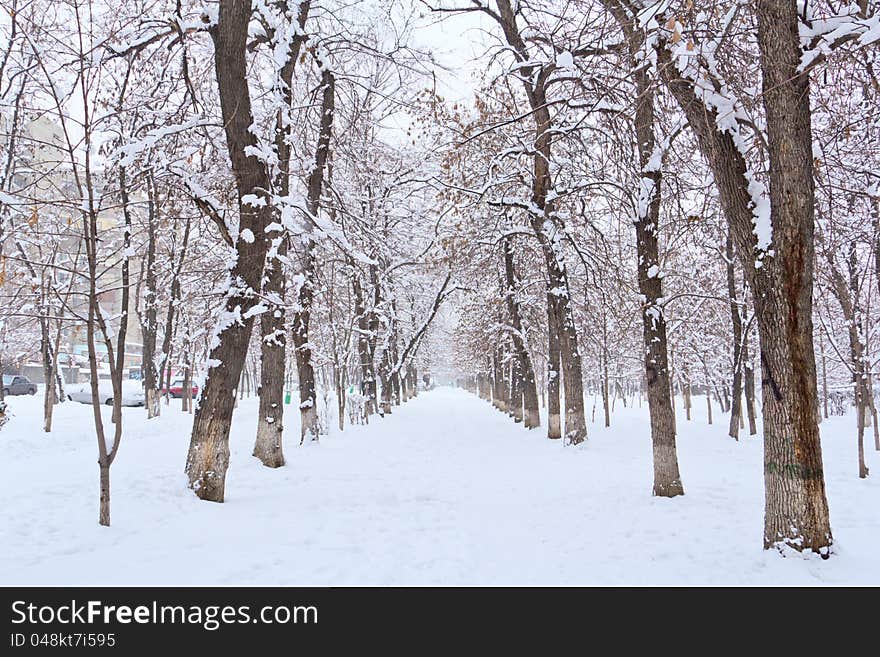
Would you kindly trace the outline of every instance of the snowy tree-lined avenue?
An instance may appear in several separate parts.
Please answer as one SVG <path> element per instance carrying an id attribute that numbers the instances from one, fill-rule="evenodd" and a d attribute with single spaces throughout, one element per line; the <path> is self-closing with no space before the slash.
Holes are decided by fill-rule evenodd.
<path id="1" fill-rule="evenodd" d="M 539 477 L 551 491 L 556 483 L 551 460 L 569 477 L 568 457 L 587 473 L 618 467 L 628 448 L 644 476 L 642 495 L 670 499 L 654 509 L 672 524 L 669 508 L 696 509 L 690 520 L 704 522 L 713 473 L 724 480 L 736 463 L 756 465 L 747 481 L 751 519 L 764 520 L 754 545 L 774 552 L 836 555 L 835 488 L 849 501 L 878 503 L 869 465 L 880 451 L 874 379 L 880 356 L 880 4 L 871 0 L 0 0 L 0 439 L 30 425 L 19 413 L 38 413 L 42 438 L 52 442 L 76 415 L 58 405 L 87 403 L 98 455 L 99 525 L 111 525 L 111 472 L 152 426 L 184 430 L 189 437 L 175 467 L 155 480 L 174 490 L 186 487 L 203 502 L 236 499 L 236 469 L 247 467 L 247 494 L 276 499 L 280 468 L 286 481 L 305 473 L 297 463 L 351 432 L 383 449 L 407 449 L 398 431 L 447 440 L 432 424 L 455 412 L 454 429 L 491 450 L 447 436 L 463 459 L 482 458 L 487 482 L 509 481 L 500 431 L 560 451 L 550 458 L 535 452 Z M 570 478 L 558 482 L 573 496 L 560 503 L 575 517 L 603 499 L 579 497 Z M 20 380 L 36 383 L 40 407 L 15 397 Z M 265 479 L 240 454 L 243 435 Z M 743 508 L 726 501 L 717 512 L 745 518 Z M 490 403 L 511 421 L 488 421 Z M 858 524 L 846 513 L 840 523 L 851 536 Z"/>

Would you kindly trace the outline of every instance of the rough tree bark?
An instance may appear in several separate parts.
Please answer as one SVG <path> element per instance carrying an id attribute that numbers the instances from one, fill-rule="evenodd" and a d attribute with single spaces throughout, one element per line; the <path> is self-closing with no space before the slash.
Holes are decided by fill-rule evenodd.
<path id="1" fill-rule="evenodd" d="M 765 547 L 783 544 L 799 550 L 812 550 L 828 555 L 832 540 L 826 497 L 818 426 L 815 360 L 813 348 L 812 301 L 814 255 L 814 186 L 809 74 L 798 71 L 802 55 L 796 0 L 758 0 L 756 8 L 768 138 L 772 240 L 775 253 L 763 268 L 773 284 L 759 289 L 771 303 L 761 309 L 759 326 L 764 387 L 765 455 Z"/>
<path id="2" fill-rule="evenodd" d="M 746 163 L 730 132 L 718 129 L 717 114 L 697 97 L 693 82 L 678 75 L 667 46 L 661 41 L 657 56 L 666 83 L 684 111 L 718 186 L 720 202 L 736 239 L 737 249 L 752 290 L 761 346 L 765 464 L 765 548 L 787 546 L 797 550 L 811 550 L 827 556 L 832 543 L 823 472 L 816 409 L 817 395 L 812 336 L 813 223 L 814 203 L 808 73 L 798 71 L 801 54 L 794 0 L 759 0 L 757 8 L 770 163 L 770 221 L 772 229 L 772 252 L 758 253 Z M 756 268 L 755 257 L 761 255 L 761 266 Z"/>
<path id="3" fill-rule="evenodd" d="M 316 383 L 309 340 L 309 328 L 314 292 L 315 265 L 314 244 L 309 231 L 304 237 L 300 255 L 302 280 L 298 293 L 298 305 L 293 317 L 293 336 L 299 381 L 301 428 L 301 444 L 308 435 L 311 441 L 318 441 L 318 424 Z M 308 179 L 308 221 L 314 220 L 319 213 L 325 170 L 329 156 L 335 101 L 335 78 L 332 72 L 322 64 L 321 88 L 322 98 L 319 133 L 313 168 Z"/>
<path id="4" fill-rule="evenodd" d="M 509 0 L 497 0 L 498 14 L 490 14 L 499 24 L 507 41 L 519 63 L 518 73 L 531 109 L 534 123 L 534 147 L 531 203 L 529 217 L 532 229 L 540 241 L 547 271 L 547 303 L 550 362 L 551 368 L 559 362 L 564 380 L 565 414 L 564 436 L 566 444 L 579 444 L 587 438 L 584 407 L 581 357 L 579 353 L 577 333 L 572 310 L 570 289 L 563 251 L 561 223 L 551 196 L 552 182 L 550 171 L 552 136 L 552 123 L 546 96 L 547 83 L 555 67 L 535 65 L 517 23 L 516 14 Z M 558 431 L 558 402 L 559 378 L 552 369 L 548 373 L 549 416 L 548 437 L 555 438 Z M 559 353 L 558 362 L 554 357 L 554 351 Z"/>
<path id="5" fill-rule="evenodd" d="M 739 302 L 737 298 L 734 264 L 735 257 L 732 232 L 728 229 L 725 253 L 727 286 L 733 333 L 733 367 L 731 413 L 728 433 L 733 439 L 738 440 L 742 410 L 742 398 L 743 380 L 742 373 L 743 359 L 742 355 L 743 337 L 742 315 Z"/>
<path id="6" fill-rule="evenodd" d="M 648 170 L 647 165 L 654 147 L 653 130 L 637 118 L 637 130 L 643 181 L 653 189 L 645 214 L 636 220 L 639 290 L 644 299 L 642 310 L 644 361 L 653 450 L 654 476 L 653 495 L 671 497 L 684 494 L 677 458 L 674 412 L 671 404 L 665 315 L 662 306 L 662 280 L 659 270 L 659 254 L 656 229 L 659 224 L 659 212 L 661 175 L 659 170 Z M 639 107 L 651 102 L 649 90 L 639 90 Z M 637 116 L 654 111 L 649 108 L 637 109 Z"/>
<path id="7" fill-rule="evenodd" d="M 368 422 L 370 416 L 376 412 L 376 377 L 374 357 L 374 343 L 370 338 L 372 332 L 370 316 L 366 310 L 363 289 L 357 272 L 354 267 L 353 259 L 349 258 L 349 264 L 352 270 L 351 279 L 355 305 L 355 312 L 357 324 L 357 343 L 359 364 L 361 371 L 361 392 L 364 397 L 364 419 Z"/>
<path id="8" fill-rule="evenodd" d="M 548 325 L 548 351 L 546 392 L 547 396 L 548 434 L 548 439 L 561 439 L 562 433 L 560 388 L 561 384 L 560 345 L 557 316 L 557 308 L 553 297 L 548 293 L 546 297 Z"/>
<path id="9" fill-rule="evenodd" d="M 147 211 L 147 256 L 145 266 L 145 280 L 146 288 L 143 312 L 138 312 L 142 333 L 142 367 L 147 415 L 148 419 L 160 415 L 158 376 L 155 364 L 155 351 L 158 327 L 157 314 L 157 278 L 155 268 L 159 199 L 151 176 L 147 177 L 148 206 Z M 124 211 L 128 213 L 129 201 L 124 169 L 120 169 L 120 187 Z"/>
<path id="10" fill-rule="evenodd" d="M 603 292 L 602 317 L 602 336 L 601 359 L 602 374 L 601 383 L 601 394 L 603 403 L 604 419 L 604 425 L 606 428 L 610 427 L 611 419 L 611 411 L 609 381 L 609 358 L 608 337 L 605 294 Z"/>
<path id="11" fill-rule="evenodd" d="M 660 269 L 658 235 L 662 186 L 662 152 L 656 144 L 654 121 L 654 95 L 650 69 L 642 59 L 644 47 L 644 35 L 633 23 L 624 8 L 614 0 L 605 1 L 626 36 L 628 45 L 628 59 L 631 66 L 636 99 L 634 134 L 638 152 L 640 172 L 639 204 L 634 222 L 636 233 L 638 287 L 643 300 L 642 309 L 644 360 L 653 451 L 654 482 L 652 491 L 655 496 L 672 497 L 684 494 L 677 457 L 675 420 L 669 393 L 670 389 L 666 326 L 663 304 L 662 273 Z M 609 419 L 607 413 L 607 361 L 605 367 L 606 423 Z"/>
<path id="12" fill-rule="evenodd" d="M 43 406 L 44 404 L 44 432 L 51 432 L 54 406 L 56 402 L 56 390 L 54 380 L 54 371 L 57 366 L 53 357 L 50 342 L 48 300 L 48 283 L 44 274 L 41 284 L 41 304 L 42 308 L 39 320 L 41 335 L 40 343 L 43 368 L 43 376 L 45 384 Z"/>
<path id="13" fill-rule="evenodd" d="M 235 254 L 230 260 L 229 279 L 222 312 L 210 349 L 208 373 L 195 415 L 186 468 L 190 486 L 200 499 L 217 502 L 224 501 L 225 478 L 229 460 L 228 438 L 235 402 L 235 394 L 245 360 L 254 317 L 250 311 L 256 305 L 266 253 L 266 242 L 262 239 L 241 239 L 234 241 Z M 256 138 L 250 130 L 253 120 L 247 77 L 246 50 L 251 4 L 235 0 L 220 0 L 217 23 L 210 30 L 215 48 L 214 58 L 223 122 L 239 200 L 239 234 L 261 235 L 273 216 L 272 204 L 254 205 L 250 201 L 255 198 L 263 198 L 272 185 L 266 165 L 251 153 L 258 151 Z"/>
<path id="14" fill-rule="evenodd" d="M 258 422 L 253 454 L 267 467 L 275 468 L 285 465 L 282 443 L 283 433 L 284 389 L 286 357 L 285 275 L 281 260 L 287 255 L 288 239 L 274 232 L 264 234 L 267 252 L 278 257 L 267 257 L 263 279 L 263 298 L 269 302 L 268 310 L 260 315 L 261 357 Z M 304 29 L 310 7 L 310 0 L 300 2 L 297 20 L 299 29 L 289 43 L 285 61 L 278 75 L 277 92 L 285 104 L 277 112 L 274 144 L 278 162 L 273 182 L 276 195 L 287 198 L 290 190 L 290 166 L 291 148 L 288 140 L 292 128 L 288 111 L 292 103 L 292 85 L 295 68 L 305 36 Z M 280 212 L 276 211 L 276 224 L 281 225 Z"/>
<path id="15" fill-rule="evenodd" d="M 516 299 L 516 293 L 518 285 L 514 264 L 512 238 L 508 235 L 504 240 L 502 245 L 504 261 L 506 292 L 505 296 L 508 313 L 512 329 L 511 336 L 517 364 L 518 383 L 523 400 L 522 421 L 527 429 L 537 428 L 540 424 L 540 418 L 536 380 L 530 356 L 525 344 L 522 320 L 519 305 Z"/>

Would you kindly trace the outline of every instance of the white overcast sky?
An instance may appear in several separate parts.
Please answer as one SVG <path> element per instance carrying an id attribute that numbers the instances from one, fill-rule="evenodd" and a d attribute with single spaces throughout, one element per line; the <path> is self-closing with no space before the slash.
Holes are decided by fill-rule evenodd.
<path id="1" fill-rule="evenodd" d="M 485 31 L 492 28 L 491 21 L 480 13 L 442 14 L 442 20 L 438 20 L 438 14 L 426 13 L 413 33 L 412 45 L 419 48 L 431 50 L 442 68 L 437 68 L 438 91 L 450 100 L 470 100 L 474 83 L 474 74 L 480 72 L 485 65 L 485 55 L 487 40 Z"/>
<path id="2" fill-rule="evenodd" d="M 493 26 L 490 19 L 477 12 L 457 14 L 444 13 L 440 14 L 432 13 L 420 3 L 414 3 L 421 16 L 417 21 L 409 43 L 414 48 L 432 52 L 437 65 L 434 70 L 438 93 L 448 101 L 462 101 L 466 104 L 471 104 L 476 77 L 484 70 L 486 63 L 485 55 L 488 41 L 486 30 L 491 30 Z M 384 122 L 389 131 L 402 133 L 409 123 L 406 114 L 400 113 L 390 117 Z M 461 0 L 462 6 L 467 6 L 465 0 Z"/>

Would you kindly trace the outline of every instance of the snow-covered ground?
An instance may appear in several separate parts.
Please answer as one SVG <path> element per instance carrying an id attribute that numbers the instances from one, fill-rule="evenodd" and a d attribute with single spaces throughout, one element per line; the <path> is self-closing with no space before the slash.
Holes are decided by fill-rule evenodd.
<path id="1" fill-rule="evenodd" d="M 235 416 L 226 504 L 201 503 L 186 487 L 183 470 L 191 420 L 176 403 L 148 423 L 143 409 L 124 409 L 125 440 L 112 470 L 112 528 L 97 526 L 98 473 L 90 407 L 72 402 L 57 407 L 53 434 L 41 433 L 40 397 L 10 399 L 14 418 L 0 433 L 0 584 L 704 584 L 880 584 L 880 453 L 868 448 L 873 477 L 858 480 L 853 418 L 834 418 L 823 424 L 823 447 L 836 554 L 830 559 L 784 557 L 761 550 L 763 493 L 761 443 L 748 437 L 736 443 L 726 437 L 726 417 L 707 427 L 704 405 L 697 399 L 694 422 L 686 422 L 679 407 L 679 454 L 686 495 L 672 500 L 651 498 L 651 451 L 646 408 L 617 409 L 610 431 L 593 424 L 587 445 L 573 449 L 545 439 L 543 430 L 528 432 L 467 392 L 441 387 L 406 403 L 391 416 L 326 436 L 319 445 L 298 446 L 298 418 L 288 417 L 286 467 L 269 471 L 251 456 L 257 400 L 243 400 Z"/>

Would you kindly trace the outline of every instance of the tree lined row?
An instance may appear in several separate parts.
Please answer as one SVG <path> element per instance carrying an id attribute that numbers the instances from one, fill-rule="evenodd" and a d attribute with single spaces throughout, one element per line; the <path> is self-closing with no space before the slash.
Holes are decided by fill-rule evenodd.
<path id="1" fill-rule="evenodd" d="M 41 362 L 47 431 L 70 369 L 88 368 L 101 467 L 101 522 L 109 525 L 109 472 L 122 438 L 121 401 L 131 338 L 140 345 L 147 415 L 156 417 L 173 376 L 200 382 L 192 430 L 186 466 L 190 487 L 204 500 L 223 502 L 233 416 L 245 382 L 260 393 L 253 455 L 268 467 L 284 466 L 285 397 L 296 397 L 300 442 L 319 440 L 330 420 L 366 422 L 414 396 L 427 368 L 443 369 L 522 425 L 573 446 L 586 441 L 588 420 L 611 425 L 616 407 L 646 402 L 653 447 L 653 494 L 672 498 L 684 494 L 676 447 L 676 403 L 689 421 L 696 396 L 705 396 L 708 422 L 723 421 L 731 437 L 763 434 L 766 495 L 764 545 L 829 554 L 832 543 L 819 438 L 819 421 L 854 406 L 859 477 L 869 476 L 864 454 L 869 426 L 880 450 L 874 390 L 880 278 L 877 45 L 880 17 L 875 2 L 628 0 L 438 0 L 347 3 L 325 0 L 196 3 L 143 0 L 128 4 L 5 0 L 0 85 L 3 156 L 0 160 L 1 363 Z M 482 48 L 471 99 L 447 100 L 439 95 L 433 55 L 414 46 L 419 29 L 452 16 L 473 20 L 472 41 Z M 101 415 L 98 380 L 105 370 L 112 383 L 113 417 Z"/>
<path id="2" fill-rule="evenodd" d="M 876 6 L 778 0 L 743 3 L 640 2 L 621 0 L 540 3 L 499 1 L 431 4 L 436 13 L 477 13 L 488 33 L 486 58 L 496 64 L 483 76 L 473 111 L 427 108 L 438 126 L 425 132 L 457 144 L 446 157 L 443 182 L 449 196 L 475 220 L 465 228 L 479 244 L 461 257 L 477 270 L 513 239 L 523 269 L 535 272 L 527 295 L 537 302 L 536 288 L 544 284 L 546 318 L 513 331 L 515 311 L 481 319 L 465 307 L 458 328 L 470 337 L 460 346 L 458 362 L 471 371 L 461 381 L 485 397 L 500 384 L 501 404 L 517 393 L 510 335 L 532 335 L 530 357 L 548 368 L 540 390 L 547 393 L 548 438 L 560 436 L 553 423 L 563 388 L 567 436 L 577 443 L 583 414 L 583 384 L 600 396 L 607 426 L 614 397 L 627 388 L 647 397 L 654 451 L 654 495 L 673 496 L 684 493 L 676 455 L 675 392 L 680 391 L 688 420 L 695 388 L 705 395 L 711 423 L 713 402 L 729 415 L 729 434 L 737 439 L 746 420 L 753 435 L 760 411 L 765 449 L 765 547 L 783 546 L 829 554 L 831 543 L 818 425 L 830 397 L 844 389 L 857 408 L 858 475 L 865 477 L 864 434 L 873 418 L 871 335 L 877 323 L 862 306 L 876 296 L 865 282 L 877 274 L 877 79 L 874 73 L 878 19 Z M 837 383 L 819 388 L 814 343 L 837 351 Z M 475 294 L 498 305 L 511 291 L 480 281 Z M 846 258 L 822 244 L 826 232 L 851 238 Z M 558 376 L 558 363 L 589 375 Z M 483 355 L 491 344 L 501 357 Z"/>

